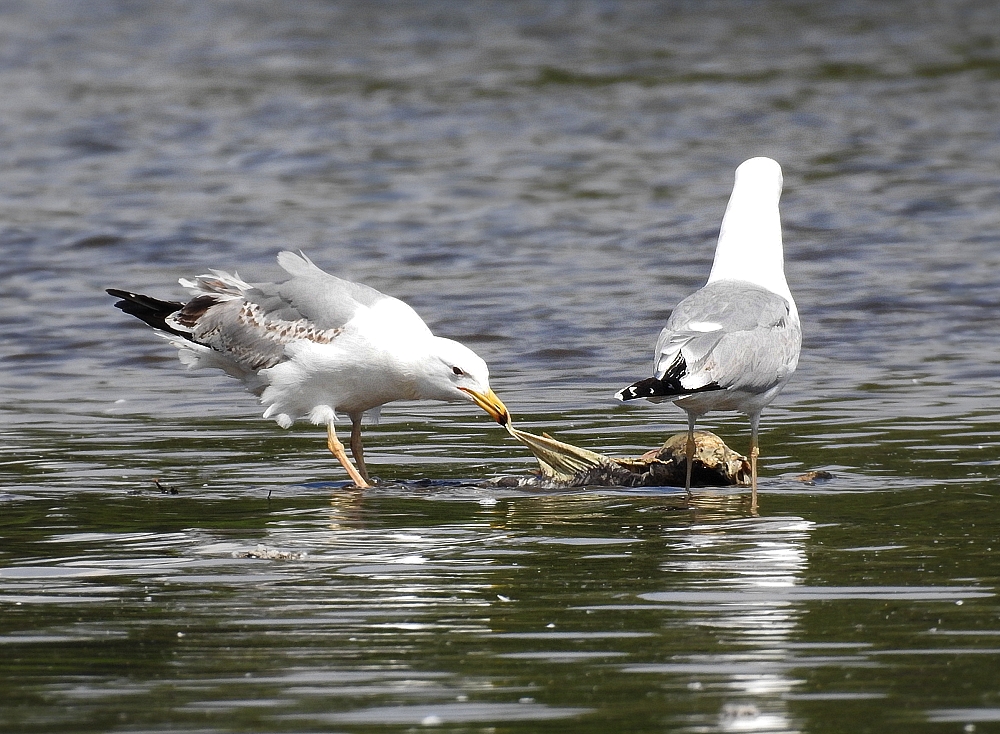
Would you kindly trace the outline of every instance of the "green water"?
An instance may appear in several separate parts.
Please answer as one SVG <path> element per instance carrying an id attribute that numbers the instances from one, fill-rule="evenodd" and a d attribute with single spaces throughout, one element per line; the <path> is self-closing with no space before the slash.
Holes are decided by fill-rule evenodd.
<path id="1" fill-rule="evenodd" d="M 80 487 L 6 498 L 0 523 L 0 689 L 0 718 L 17 731 L 381 731 L 433 725 L 450 731 L 945 731 L 995 720 L 1000 706 L 1000 615 L 994 485 L 988 482 L 904 478 L 878 483 L 841 472 L 813 487 L 789 472 L 764 480 L 760 517 L 751 516 L 746 493 L 703 489 L 689 506 L 679 490 L 578 490 L 544 493 L 498 490 L 444 478 L 446 466 L 421 483 L 392 483 L 363 492 L 327 482 L 243 486 L 226 478 L 197 485 L 164 478 L 109 492 Z M 155 446 L 156 454 L 197 455 L 197 433 Z M 127 456 L 138 441 L 119 435 L 115 450 Z M 399 435 L 373 429 L 372 446 Z M 67 459 L 81 449 L 72 443 L 57 447 Z M 506 461 L 516 465 L 518 448 L 507 446 Z M 333 469 L 332 458 L 306 457 Z M 395 469 L 421 475 L 419 465 Z M 904 474 L 904 463 L 884 468 Z"/>
<path id="2" fill-rule="evenodd" d="M 1000 616 L 997 575 L 1000 458 L 1000 293 L 1000 53 L 995 2 L 985 0 L 630 2 L 234 2 L 42 0 L 0 3 L 0 731 L 19 732 L 781 732 L 983 732 L 1000 728 Z M 406 300 L 437 334 L 462 340 L 489 362 L 492 385 L 523 427 L 614 456 L 637 456 L 686 426 L 676 407 L 618 404 L 612 394 L 648 374 L 656 336 L 675 303 L 705 282 L 736 165 L 755 154 L 780 161 L 786 274 L 803 322 L 799 370 L 762 419 L 760 516 L 752 516 L 745 492 L 700 491 L 691 505 L 677 489 L 537 491 L 489 488 L 482 482 L 531 470 L 531 456 L 471 405 L 392 404 L 365 434 L 368 466 L 384 483 L 363 493 L 350 490 L 315 426 L 279 430 L 232 380 L 180 367 L 170 346 L 113 307 L 108 287 L 179 299 L 177 280 L 221 267 L 250 280 L 275 278 L 275 252 L 302 249 L 321 267 Z M 746 418 L 713 414 L 701 424 L 746 453 Z M 833 476 L 810 486 L 797 477 L 814 469 Z"/>

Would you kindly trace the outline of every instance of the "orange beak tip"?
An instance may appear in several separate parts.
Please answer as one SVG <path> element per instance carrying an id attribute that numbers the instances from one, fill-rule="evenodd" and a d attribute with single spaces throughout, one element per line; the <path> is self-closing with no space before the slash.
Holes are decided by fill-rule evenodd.
<path id="1" fill-rule="evenodd" d="M 494 393 L 490 390 L 483 394 L 464 388 L 458 388 L 470 396 L 473 402 L 486 412 L 500 425 L 505 426 L 510 422 L 510 415 L 506 407 Z"/>

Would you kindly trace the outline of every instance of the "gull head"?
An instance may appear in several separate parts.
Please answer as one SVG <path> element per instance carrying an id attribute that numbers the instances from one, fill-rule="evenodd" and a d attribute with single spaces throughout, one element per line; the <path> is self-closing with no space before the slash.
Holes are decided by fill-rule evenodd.
<path id="1" fill-rule="evenodd" d="M 474 403 L 485 411 L 500 425 L 506 425 L 510 420 L 509 411 L 489 386 L 489 371 L 485 361 L 469 348 L 458 342 L 440 337 L 432 337 L 432 344 L 419 377 L 418 390 L 422 398 L 455 402 L 464 400 Z"/>
<path id="2" fill-rule="evenodd" d="M 764 156 L 745 160 L 736 170 L 733 190 L 722 223 L 714 261 L 708 282 L 731 280 L 749 282 L 765 288 L 793 302 L 785 279 L 779 205 L 783 182 L 781 167 L 776 161 Z"/>
<path id="3" fill-rule="evenodd" d="M 743 185 L 767 190 L 776 199 L 780 194 L 783 184 L 781 167 L 775 160 L 765 157 L 755 157 L 745 161 L 737 167 L 735 175 L 736 186 Z"/>

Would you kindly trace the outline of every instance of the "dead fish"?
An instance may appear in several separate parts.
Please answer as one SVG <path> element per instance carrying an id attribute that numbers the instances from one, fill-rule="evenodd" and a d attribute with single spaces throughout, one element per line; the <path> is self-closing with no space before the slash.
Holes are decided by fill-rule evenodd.
<path id="1" fill-rule="evenodd" d="M 531 477 L 515 479 L 514 486 L 534 486 L 550 488 L 585 486 L 614 486 L 631 487 L 654 486 L 683 486 L 685 481 L 687 432 L 673 435 L 659 448 L 636 458 L 613 458 L 545 436 L 519 430 L 509 422 L 506 427 L 513 437 L 529 448 L 539 463 L 540 474 Z M 696 450 L 692 470 L 692 486 L 749 486 L 751 466 L 747 458 L 729 449 L 719 437 L 709 431 L 695 431 Z M 511 479 L 497 481 L 506 486 L 511 484 Z"/>

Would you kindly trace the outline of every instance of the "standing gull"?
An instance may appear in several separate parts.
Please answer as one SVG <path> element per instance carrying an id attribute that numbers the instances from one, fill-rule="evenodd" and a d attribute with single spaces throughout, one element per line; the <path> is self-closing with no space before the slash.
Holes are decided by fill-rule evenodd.
<path id="1" fill-rule="evenodd" d="M 625 388 L 615 395 L 622 401 L 645 398 L 653 402 L 671 400 L 688 413 L 686 489 L 690 495 L 696 419 L 712 410 L 732 410 L 748 415 L 751 425 L 751 448 L 752 506 L 756 509 L 758 438 L 760 412 L 776 397 L 796 369 L 801 345 L 801 330 L 797 310 L 784 275 L 781 229 L 778 204 L 782 186 L 781 166 L 769 158 L 759 157 L 745 161 L 736 170 L 735 183 L 722 224 L 712 270 L 705 286 L 677 304 L 659 336 L 654 351 L 653 376 Z"/>
<path id="2" fill-rule="evenodd" d="M 507 409 L 490 388 L 487 363 L 459 342 L 435 336 L 411 307 L 372 288 L 344 280 L 324 272 L 303 255 L 281 251 L 277 263 L 292 277 L 280 283 L 250 284 L 221 270 L 179 282 L 195 296 L 186 303 L 165 301 L 116 289 L 106 291 L 119 299 L 115 306 L 149 324 L 179 349 L 179 359 L 190 368 L 216 367 L 241 380 L 266 408 L 263 415 L 287 429 L 300 416 L 327 427 L 328 447 L 358 487 L 370 486 L 362 449 L 361 420 L 366 412 L 376 418 L 382 405 L 399 400 L 471 401 L 502 425 L 510 421 Z M 357 468 L 350 461 L 333 428 L 338 412 L 348 415 L 352 424 L 350 444 Z"/>

